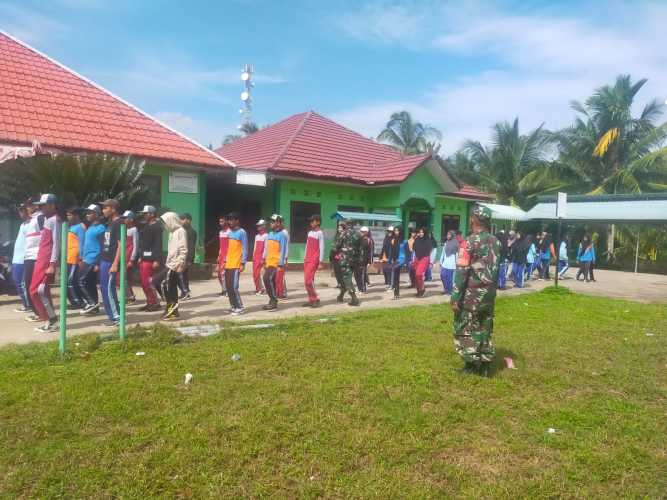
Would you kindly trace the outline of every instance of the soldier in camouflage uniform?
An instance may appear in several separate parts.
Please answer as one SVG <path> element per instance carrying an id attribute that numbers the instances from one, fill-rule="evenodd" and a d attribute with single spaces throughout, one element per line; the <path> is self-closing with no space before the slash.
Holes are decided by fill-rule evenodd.
<path id="1" fill-rule="evenodd" d="M 341 290 L 337 298 L 338 302 L 343 302 L 346 291 L 350 294 L 351 299 L 348 305 L 355 306 L 360 305 L 353 283 L 353 272 L 359 262 L 360 254 L 360 238 L 358 233 L 353 228 L 349 220 L 342 220 L 339 224 L 339 229 L 332 247 L 332 254 L 338 265 Z"/>
<path id="2" fill-rule="evenodd" d="M 499 263 L 500 243 L 489 231 L 492 211 L 485 207 L 477 205 L 472 209 L 470 222 L 472 233 L 464 242 L 461 249 L 451 301 L 451 305 L 454 312 L 454 341 L 456 349 L 465 362 L 464 371 L 469 372 L 476 371 L 482 375 L 489 376 L 489 367 L 495 353 L 491 340 Z"/>

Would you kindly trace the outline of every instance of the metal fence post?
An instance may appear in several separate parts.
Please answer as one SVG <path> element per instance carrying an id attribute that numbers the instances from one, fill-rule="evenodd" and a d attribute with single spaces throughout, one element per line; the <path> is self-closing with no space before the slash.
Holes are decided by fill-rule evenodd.
<path id="1" fill-rule="evenodd" d="M 67 281 L 68 277 L 67 266 L 67 246 L 68 224 L 65 220 L 61 226 L 60 255 L 60 301 L 59 330 L 59 350 L 61 354 L 64 354 L 66 349 L 66 338 L 67 322 L 66 318 L 67 312 Z"/>
<path id="2" fill-rule="evenodd" d="M 119 332 L 119 337 L 121 341 L 125 341 L 126 331 L 126 251 L 126 245 L 127 229 L 124 222 L 120 227 L 120 243 L 121 247 L 120 252 L 120 264 L 119 268 L 120 278 L 120 294 L 119 301 L 120 309 Z"/>

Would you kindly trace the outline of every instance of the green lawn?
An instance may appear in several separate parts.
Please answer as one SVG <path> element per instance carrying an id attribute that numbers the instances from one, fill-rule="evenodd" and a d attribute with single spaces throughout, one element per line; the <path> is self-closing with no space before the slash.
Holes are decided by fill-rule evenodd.
<path id="1" fill-rule="evenodd" d="M 549 291 L 498 300 L 495 339 L 499 360 L 510 355 L 519 369 L 506 370 L 498 362 L 491 380 L 458 373 L 461 363 L 453 351 L 450 310 L 443 305 L 364 311 L 321 324 L 309 319 L 286 321 L 266 330 L 226 330 L 220 335 L 199 340 L 181 339 L 165 328 L 135 333 L 126 344 L 98 341 L 94 335 L 71 340 L 72 356 L 62 361 L 54 344 L 0 349 L 0 497 L 317 497 L 577 497 L 664 497 L 667 491 L 667 308 Z M 182 384 L 186 371 L 195 374 L 192 386 Z M 242 355 L 238 363 L 231 360 L 233 352 Z"/>

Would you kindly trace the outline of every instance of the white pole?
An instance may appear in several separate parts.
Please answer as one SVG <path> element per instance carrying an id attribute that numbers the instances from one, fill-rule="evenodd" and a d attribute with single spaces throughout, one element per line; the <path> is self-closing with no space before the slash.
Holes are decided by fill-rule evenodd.
<path id="1" fill-rule="evenodd" d="M 636 245 L 635 262 L 635 271 L 634 269 L 635 275 L 638 271 L 638 261 L 639 247 L 640 233 L 640 229 L 638 232 Z"/>

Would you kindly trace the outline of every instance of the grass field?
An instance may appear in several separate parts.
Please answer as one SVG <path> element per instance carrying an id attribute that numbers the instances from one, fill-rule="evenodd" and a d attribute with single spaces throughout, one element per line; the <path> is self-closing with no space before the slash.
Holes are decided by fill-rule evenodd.
<path id="1" fill-rule="evenodd" d="M 181 339 L 161 326 L 150 332 L 135 332 L 127 343 L 101 342 L 94 336 L 72 339 L 69 359 L 61 360 L 53 343 L 0 349 L 0 497 L 318 497 L 434 497 L 664 497 L 667 492 L 667 308 L 549 291 L 498 300 L 495 339 L 499 359 L 512 356 L 518 369 L 510 371 L 497 362 L 492 379 L 460 374 L 451 339 L 451 313 L 444 305 L 365 311 L 320 324 L 310 319 L 285 321 L 265 330 L 225 330 L 222 334 L 201 340 Z M 194 374 L 194 384 L 182 384 L 186 371 Z M 233 353 L 240 353 L 241 361 L 230 360 Z"/>

